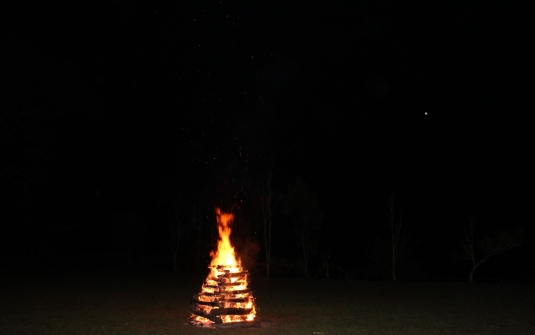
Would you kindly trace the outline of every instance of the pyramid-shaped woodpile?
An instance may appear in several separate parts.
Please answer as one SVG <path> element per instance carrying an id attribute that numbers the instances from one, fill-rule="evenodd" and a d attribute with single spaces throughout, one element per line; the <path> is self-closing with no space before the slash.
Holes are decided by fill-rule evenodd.
<path id="1" fill-rule="evenodd" d="M 194 295 L 191 301 L 191 310 L 192 314 L 189 319 L 190 324 L 207 327 L 238 327 L 258 325 L 256 315 L 254 299 L 252 292 L 249 287 L 249 273 L 244 269 L 236 258 L 233 248 L 230 243 L 230 224 L 233 219 L 233 215 L 223 213 L 216 207 L 216 215 L 220 239 L 217 251 L 211 253 L 212 261 L 209 267 L 210 272 L 202 286 L 200 293 Z"/>
<path id="2" fill-rule="evenodd" d="M 210 266 L 211 272 L 206 281 L 202 286 L 202 290 L 199 294 L 195 294 L 191 303 L 191 312 L 190 323 L 202 326 L 242 326 L 254 324 L 256 315 L 255 310 L 254 299 L 252 292 L 249 288 L 249 275 L 247 271 L 240 267 L 216 266 Z"/>

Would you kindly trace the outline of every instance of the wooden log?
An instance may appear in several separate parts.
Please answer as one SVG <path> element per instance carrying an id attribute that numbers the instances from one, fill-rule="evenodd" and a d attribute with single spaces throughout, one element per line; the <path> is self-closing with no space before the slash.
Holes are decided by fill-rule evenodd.
<path id="1" fill-rule="evenodd" d="M 216 309 L 212 309 L 209 314 L 213 316 L 222 315 L 247 315 L 251 313 L 253 309 L 233 308 L 220 308 Z"/>
<path id="2" fill-rule="evenodd" d="M 191 303 L 192 304 L 196 303 L 195 304 L 207 306 L 218 307 L 220 304 L 217 302 L 216 301 L 212 302 L 208 302 L 196 300 L 192 300 Z"/>
<path id="3" fill-rule="evenodd" d="M 220 307 L 224 305 L 222 304 L 229 303 L 245 303 L 249 302 L 254 301 L 254 299 L 250 297 L 251 298 L 245 298 L 225 299 L 217 299 L 211 302 L 205 301 L 195 300 L 191 300 L 190 302 L 191 304 L 195 304 L 214 307 Z"/>
<path id="4" fill-rule="evenodd" d="M 252 290 L 248 289 L 244 289 L 246 290 L 235 290 L 223 291 L 216 294 L 214 295 L 222 296 L 242 294 L 245 294 L 252 293 Z"/>
<path id="5" fill-rule="evenodd" d="M 254 321 L 250 321 L 230 322 L 218 324 L 214 324 L 212 328 L 218 329 L 239 328 L 257 328 L 261 327 L 261 323 L 256 317 Z"/>
<path id="6" fill-rule="evenodd" d="M 216 289 L 219 287 L 216 285 L 208 285 L 204 284 L 203 283 L 202 288 Z"/>
<path id="7" fill-rule="evenodd" d="M 221 318 L 219 316 L 213 315 L 208 314 L 198 310 L 195 310 L 191 312 L 194 314 L 205 318 L 208 319 L 216 324 L 221 324 L 223 323 Z"/>
<path id="8" fill-rule="evenodd" d="M 235 278 L 243 276 L 245 276 L 249 273 L 246 271 L 242 271 L 244 272 L 231 273 L 227 273 L 220 275 L 216 276 L 219 278 Z"/>
<path id="9" fill-rule="evenodd" d="M 218 292 L 212 293 L 207 293 L 207 292 L 194 295 L 192 299 L 198 300 L 198 297 L 202 295 L 202 296 L 213 297 L 220 299 L 240 299 L 238 298 L 232 298 L 232 296 L 247 294 L 252 294 L 252 292 L 249 288 L 245 290 L 236 290 L 232 291 L 232 290 Z"/>
<path id="10" fill-rule="evenodd" d="M 223 298 L 217 299 L 217 301 L 222 302 L 239 303 L 243 303 L 255 300 L 251 297 L 247 297 L 249 298 L 228 298 L 230 299 Z"/>
<path id="11" fill-rule="evenodd" d="M 227 265 L 218 265 L 214 266 L 210 266 L 209 268 L 215 268 L 217 271 L 222 272 L 230 272 L 230 269 L 239 269 L 239 272 L 242 272 L 243 270 L 243 268 L 239 267 L 234 267 Z"/>
<path id="12" fill-rule="evenodd" d="M 247 282 L 241 281 L 237 281 L 233 283 L 229 282 L 223 282 L 219 283 L 219 287 L 223 286 L 227 287 L 228 286 L 238 286 L 242 285 L 246 286 L 247 284 Z"/>

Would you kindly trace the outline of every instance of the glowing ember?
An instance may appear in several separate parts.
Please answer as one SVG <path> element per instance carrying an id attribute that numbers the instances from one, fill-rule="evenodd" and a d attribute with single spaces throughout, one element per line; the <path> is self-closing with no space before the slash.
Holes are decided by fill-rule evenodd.
<path id="1" fill-rule="evenodd" d="M 209 327 L 216 325 L 249 324 L 254 322 L 256 315 L 254 301 L 251 291 L 248 287 L 249 279 L 249 273 L 241 267 L 240 260 L 236 258 L 235 252 L 230 242 L 231 229 L 230 225 L 234 215 L 220 212 L 220 208 L 216 208 L 216 215 L 219 233 L 218 249 L 210 254 L 212 260 L 209 267 L 210 272 L 203 285 L 199 294 L 195 294 L 191 303 L 191 314 L 189 323 L 200 326 Z"/>

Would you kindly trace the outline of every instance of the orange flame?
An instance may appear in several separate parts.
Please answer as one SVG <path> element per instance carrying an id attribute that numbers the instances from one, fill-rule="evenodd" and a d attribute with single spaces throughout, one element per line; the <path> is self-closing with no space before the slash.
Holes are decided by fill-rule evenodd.
<path id="1" fill-rule="evenodd" d="M 216 208 L 216 217 L 218 225 L 219 237 L 218 246 L 216 251 L 211 251 L 210 256 L 212 257 L 211 266 L 215 266 L 222 265 L 232 267 L 239 267 L 241 262 L 240 262 L 239 258 L 236 257 L 234 249 L 230 242 L 231 229 L 230 225 L 234 218 L 234 215 L 229 213 L 222 213 L 220 208 Z"/>

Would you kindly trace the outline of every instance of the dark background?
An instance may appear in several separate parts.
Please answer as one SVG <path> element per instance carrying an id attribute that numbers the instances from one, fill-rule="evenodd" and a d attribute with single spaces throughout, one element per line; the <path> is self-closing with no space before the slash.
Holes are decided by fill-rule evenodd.
<path id="1" fill-rule="evenodd" d="M 523 226 L 527 238 L 522 246 L 489 260 L 478 273 L 481 277 L 512 279 L 533 278 L 535 250 L 533 240 L 533 186 L 531 102 L 534 57 L 531 47 L 532 6 L 524 2 L 490 3 L 356 1 L 336 4 L 313 1 L 106 1 L 25 2 L 15 1 L 2 4 L 0 67 L 1 214 L 1 259 L 3 267 L 156 266 L 172 268 L 169 216 L 179 198 L 186 216 L 178 262 L 183 269 L 204 269 L 216 239 L 214 205 L 235 213 L 235 243 L 246 263 L 261 273 L 263 266 L 263 236 L 257 191 L 272 163 L 275 193 L 281 195 L 300 176 L 317 196 L 324 218 L 321 230 L 316 232 L 320 248 L 330 254 L 330 262 L 364 279 L 389 278 L 372 263 L 370 255 L 385 252 L 370 241 L 388 239 L 388 226 L 383 212 L 386 191 L 395 192 L 403 219 L 403 231 L 410 236 L 410 251 L 399 265 L 400 278 L 413 279 L 466 277 L 470 264 L 452 262 L 452 254 L 460 251 L 463 226 L 469 215 L 477 217 L 478 234 Z M 287 264 L 300 255 L 289 219 L 276 210 L 273 232 L 275 264 Z M 293 274 L 293 270 L 281 265 L 274 273 Z"/>

